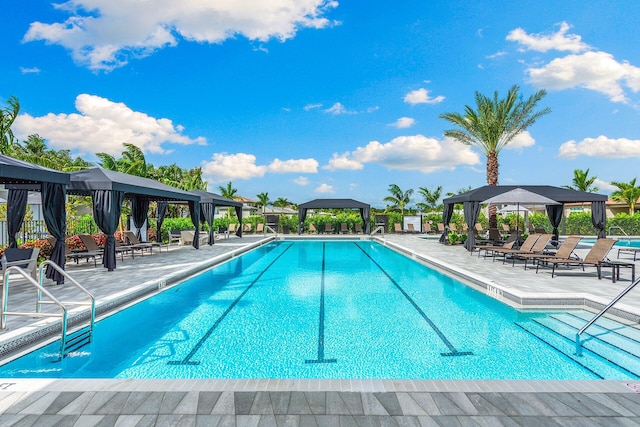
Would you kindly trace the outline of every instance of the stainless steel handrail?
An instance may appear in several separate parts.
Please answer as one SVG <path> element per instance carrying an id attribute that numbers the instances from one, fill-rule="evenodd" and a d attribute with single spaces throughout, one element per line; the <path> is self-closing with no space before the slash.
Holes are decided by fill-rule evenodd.
<path id="1" fill-rule="evenodd" d="M 380 232 L 383 236 L 384 234 L 385 227 L 382 225 L 380 225 L 376 227 L 370 234 L 371 235 L 377 234 L 380 230 Z"/>
<path id="2" fill-rule="evenodd" d="M 630 237 L 625 231 L 622 227 L 618 226 L 610 226 L 608 230 L 608 233 L 610 236 L 612 228 L 613 229 L 617 229 L 621 231 L 624 236 L 626 236 L 628 242 L 629 241 L 630 243 Z"/>
<path id="3" fill-rule="evenodd" d="M 582 354 L 582 343 L 580 338 L 583 333 L 594 323 L 602 316 L 616 303 L 636 286 L 640 281 L 640 277 L 634 281 L 621 292 L 605 307 L 597 314 L 583 327 L 576 333 L 576 355 L 581 356 Z"/>

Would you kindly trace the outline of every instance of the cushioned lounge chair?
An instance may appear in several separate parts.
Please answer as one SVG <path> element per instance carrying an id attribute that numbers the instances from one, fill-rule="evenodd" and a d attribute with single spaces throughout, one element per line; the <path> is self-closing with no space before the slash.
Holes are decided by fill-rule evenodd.
<path id="1" fill-rule="evenodd" d="M 2 267 L 2 277 L 4 280 L 4 275 L 9 267 L 15 266 L 21 268 L 35 280 L 37 280 L 37 264 L 39 252 L 39 248 L 7 248 L 1 258 L 0 263 Z"/>
<path id="2" fill-rule="evenodd" d="M 524 260 L 524 269 L 527 269 L 528 260 L 532 260 L 539 263 L 545 259 L 549 259 L 553 258 L 558 259 L 578 259 L 574 252 L 575 249 L 581 238 L 577 236 L 568 236 L 558 248 L 555 254 L 549 254 L 545 253 L 537 254 L 521 254 L 519 257 Z"/>
<path id="3" fill-rule="evenodd" d="M 582 266 L 584 272 L 584 266 L 592 266 L 596 267 L 598 278 L 601 279 L 601 271 L 602 265 L 605 261 L 608 254 L 617 240 L 603 238 L 601 239 L 597 239 L 593 246 L 586 255 L 583 260 L 574 260 L 555 258 L 544 259 L 543 262 L 538 263 L 538 267 L 543 264 L 552 266 L 552 277 L 554 277 L 556 266 L 561 265 L 566 265 L 567 267 L 576 266 Z"/>
<path id="4" fill-rule="evenodd" d="M 523 251 L 521 248 L 519 251 L 512 253 L 506 255 L 510 255 L 512 259 L 512 265 L 515 266 L 515 259 L 522 259 L 521 256 L 525 255 L 540 254 L 544 254 L 547 246 L 550 242 L 554 234 L 541 234 L 529 251 Z M 503 262 L 507 259 L 505 255 L 505 260 Z"/>
<path id="5" fill-rule="evenodd" d="M 514 245 L 516 244 L 516 236 L 512 235 L 504 244 L 500 245 L 487 244 L 483 244 L 483 242 L 492 242 L 487 239 L 480 241 L 480 244 L 478 244 L 473 248 L 478 250 L 478 258 L 484 250 L 486 259 L 487 256 L 493 256 L 493 251 L 497 249 L 497 250 L 506 249 L 514 249 Z"/>
<path id="6" fill-rule="evenodd" d="M 507 248 L 503 249 L 497 248 L 493 251 L 493 260 L 495 261 L 496 256 L 499 254 L 505 257 L 510 254 L 519 253 L 517 252 L 524 253 L 529 253 L 540 236 L 540 234 L 532 234 L 531 236 L 530 234 L 519 249 L 510 248 L 512 249 Z"/>

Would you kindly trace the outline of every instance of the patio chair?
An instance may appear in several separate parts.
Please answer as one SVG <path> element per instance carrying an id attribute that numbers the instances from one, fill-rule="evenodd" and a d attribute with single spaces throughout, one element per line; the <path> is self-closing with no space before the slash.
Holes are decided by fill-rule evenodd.
<path id="1" fill-rule="evenodd" d="M 256 234 L 261 233 L 259 234 L 264 234 L 265 230 L 264 227 L 264 223 L 258 223 L 256 226 L 255 232 Z M 228 238 L 228 235 L 227 236 Z"/>
<path id="2" fill-rule="evenodd" d="M 318 234 L 318 232 L 314 224 L 312 223 L 310 223 L 309 226 L 309 232 L 310 234 L 314 233 Z"/>
<path id="3" fill-rule="evenodd" d="M 543 253 L 522 254 L 518 256 L 525 261 L 524 268 L 526 271 L 528 260 L 530 259 L 539 263 L 547 259 L 564 259 L 569 260 L 574 259 L 578 259 L 577 255 L 574 254 L 574 251 L 581 238 L 577 236 L 568 236 L 563 242 L 557 250 L 555 254 Z"/>
<path id="4" fill-rule="evenodd" d="M 503 257 L 505 257 L 509 254 L 520 253 L 529 253 L 540 236 L 540 234 L 533 234 L 529 235 L 525 241 L 519 249 L 497 248 L 493 251 L 493 260 L 494 262 L 497 254 L 502 254 Z"/>
<path id="5" fill-rule="evenodd" d="M 410 223 L 406 225 L 409 233 L 415 233 L 419 231 L 415 230 L 414 224 Z"/>
<path id="6" fill-rule="evenodd" d="M 97 267 L 96 257 L 102 257 L 103 251 L 101 250 L 95 252 L 85 251 L 73 251 L 71 247 L 65 242 L 65 258 L 68 260 L 73 260 L 77 265 L 80 259 L 84 259 L 88 262 L 91 257 L 94 263 L 94 267 Z M 52 247 L 53 248 L 57 242 L 56 238 L 52 236 L 48 236 L 47 240 Z"/>
<path id="7" fill-rule="evenodd" d="M 168 244 L 170 245 L 175 242 L 175 243 L 179 244 L 181 235 L 179 230 L 170 230 L 168 233 Z"/>
<path id="8" fill-rule="evenodd" d="M 356 222 L 354 226 L 355 228 L 355 233 L 358 234 L 364 234 L 364 232 L 361 224 L 357 222 Z"/>
<path id="9" fill-rule="evenodd" d="M 443 233 L 445 231 L 445 227 L 443 223 L 439 223 L 438 222 L 437 227 L 439 233 Z"/>
<path id="10" fill-rule="evenodd" d="M 521 250 L 510 254 L 512 259 L 512 266 L 515 266 L 515 259 L 522 259 L 521 256 L 526 255 L 537 255 L 544 254 L 547 246 L 550 242 L 554 234 L 541 234 L 538 238 L 533 245 L 530 250 L 526 251 Z M 509 253 L 506 253 L 503 262 L 506 261 L 506 256 Z"/>
<path id="11" fill-rule="evenodd" d="M 326 223 L 325 225 L 324 232 L 327 233 L 333 233 L 333 225 L 330 223 Z"/>
<path id="12" fill-rule="evenodd" d="M 341 223 L 341 233 L 344 234 L 349 234 L 349 230 L 348 225 L 347 223 Z"/>
<path id="13" fill-rule="evenodd" d="M 607 255 L 617 241 L 618 240 L 602 238 L 603 239 L 597 239 L 593 246 L 586 255 L 584 260 L 552 258 L 544 259 L 544 263 L 539 263 L 538 267 L 542 264 L 546 265 L 551 264 L 552 266 L 552 272 L 551 276 L 554 277 L 556 266 L 560 264 L 564 264 L 568 267 L 573 266 L 582 266 L 584 272 L 584 266 L 587 265 L 596 267 L 598 279 L 601 279 L 601 272 L 603 263 L 605 263 Z"/>
<path id="14" fill-rule="evenodd" d="M 228 230 L 229 234 L 234 234 L 236 233 L 236 229 L 237 225 L 236 223 L 230 223 L 228 227 Z"/>
<path id="15" fill-rule="evenodd" d="M 484 258 L 490 255 L 493 257 L 493 251 L 496 250 L 509 249 L 513 249 L 516 242 L 515 236 L 510 240 L 509 240 L 502 245 L 485 245 L 479 244 L 473 247 L 478 250 L 478 257 L 479 257 L 483 250 L 485 253 Z"/>
<path id="16" fill-rule="evenodd" d="M 29 274 L 35 280 L 37 280 L 37 265 L 39 250 L 39 248 L 7 248 L 4 253 L 0 261 L 3 273 L 3 278 L 4 280 L 4 275 L 9 267 L 17 266 Z"/>
<path id="17" fill-rule="evenodd" d="M 244 225 L 243 232 L 244 233 L 251 233 L 253 230 L 252 224 L 251 223 L 247 223 Z"/>
<path id="18" fill-rule="evenodd" d="M 428 234 L 430 234 L 434 231 L 431 229 L 431 225 L 427 222 L 426 221 L 423 225 L 423 231 Z"/>
<path id="19" fill-rule="evenodd" d="M 404 229 L 403 231 L 402 226 L 400 223 L 394 223 L 394 232 L 397 233 L 404 233 Z"/>
<path id="20" fill-rule="evenodd" d="M 91 235 L 87 234 L 78 234 L 78 236 L 88 252 L 79 252 L 79 256 L 82 258 L 86 258 L 92 255 L 98 256 L 102 257 L 104 253 L 104 248 L 100 247 L 95 241 Z M 119 241 L 116 238 L 116 254 L 120 253 L 122 261 L 125 252 L 131 252 L 133 257 L 133 252 L 130 247 L 124 246 L 118 246 Z M 94 258 L 94 264 L 96 263 Z"/>
<path id="21" fill-rule="evenodd" d="M 124 237 L 128 244 L 126 246 L 134 250 L 140 250 L 142 255 L 147 248 L 152 255 L 152 248 L 155 246 L 160 248 L 161 246 L 160 244 L 156 243 L 145 242 L 141 242 L 133 232 L 129 230 L 123 232 Z"/>

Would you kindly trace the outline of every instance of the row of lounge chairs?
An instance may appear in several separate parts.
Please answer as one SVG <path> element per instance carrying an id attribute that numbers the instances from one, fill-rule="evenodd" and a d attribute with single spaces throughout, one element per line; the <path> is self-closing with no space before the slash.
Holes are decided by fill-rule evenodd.
<path id="1" fill-rule="evenodd" d="M 556 250 L 550 251 L 549 245 L 554 235 L 535 233 L 528 236 L 520 248 L 514 248 L 516 240 L 510 241 L 501 246 L 476 246 L 479 257 L 484 251 L 485 257 L 491 256 L 494 261 L 498 257 L 502 257 L 504 263 L 508 259 L 512 260 L 513 266 L 516 260 L 524 260 L 524 267 L 526 271 L 529 260 L 536 264 L 536 274 L 540 267 L 552 267 L 551 277 L 554 277 L 557 267 L 561 265 L 569 267 L 574 266 L 580 266 L 584 270 L 584 266 L 594 266 L 597 270 L 598 279 L 602 277 L 601 268 L 610 264 L 606 257 L 617 241 L 613 239 L 597 239 L 593 246 L 585 256 L 584 259 L 580 259 L 574 252 L 581 238 L 577 236 L 568 236 Z"/>

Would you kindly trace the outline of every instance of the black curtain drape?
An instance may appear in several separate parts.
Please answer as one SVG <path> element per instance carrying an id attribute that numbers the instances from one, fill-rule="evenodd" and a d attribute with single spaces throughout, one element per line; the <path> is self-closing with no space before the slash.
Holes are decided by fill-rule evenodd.
<path id="1" fill-rule="evenodd" d="M 599 238 L 606 238 L 605 226 L 606 228 L 606 216 L 605 201 L 598 201 L 596 202 L 592 202 L 592 206 L 591 210 L 592 216 L 592 223 L 598 231 L 597 236 Z"/>
<path id="2" fill-rule="evenodd" d="M 47 182 L 42 182 L 42 206 L 45 223 L 49 233 L 57 240 L 49 259 L 63 269 L 65 268 L 65 253 L 66 213 L 65 205 L 66 197 L 66 186 L 59 184 Z M 64 283 L 64 275 L 49 265 L 47 265 L 45 276 L 49 279 L 56 281 L 58 285 Z"/>
<path id="3" fill-rule="evenodd" d="M 302 234 L 304 229 L 304 225 L 303 225 L 307 215 L 307 209 L 305 208 L 299 208 L 298 211 L 299 220 L 298 229 L 298 235 Z"/>
<path id="4" fill-rule="evenodd" d="M 452 217 L 454 206 L 454 204 L 450 203 L 445 203 L 443 209 L 443 222 L 445 227 L 444 231 L 439 240 L 440 243 L 446 244 L 448 241 L 448 225 Z"/>
<path id="5" fill-rule="evenodd" d="M 195 228 L 194 237 L 192 244 L 193 248 L 199 249 L 199 229 L 200 207 L 200 203 L 195 201 L 188 201 L 190 213 L 190 217 Z"/>
<path id="6" fill-rule="evenodd" d="M 469 251 L 473 251 L 475 244 L 475 236 L 473 230 L 479 214 L 481 206 L 480 202 L 476 201 L 470 201 L 468 202 L 464 202 L 463 207 L 465 221 L 468 229 L 467 238 L 465 242 L 465 248 Z"/>
<path id="7" fill-rule="evenodd" d="M 24 221 L 28 195 L 28 191 L 20 189 L 11 189 L 8 191 L 7 206 L 7 219 L 8 243 L 10 248 L 17 248 L 17 244 L 16 237 Z"/>
<path id="8" fill-rule="evenodd" d="M 368 207 L 366 208 L 362 208 L 360 209 L 360 213 L 364 223 L 364 234 L 369 234 L 371 233 L 370 224 L 370 208 Z"/>
<path id="9" fill-rule="evenodd" d="M 236 236 L 241 237 L 242 237 L 243 223 L 242 210 L 242 206 L 236 206 L 235 209 L 237 217 L 239 221 L 239 226 L 237 231 L 236 232 Z"/>
<path id="10" fill-rule="evenodd" d="M 201 220 L 207 223 L 209 227 L 208 238 L 208 244 L 213 246 L 215 238 L 213 226 L 214 208 L 213 203 L 200 203 L 201 216 Z"/>
<path id="11" fill-rule="evenodd" d="M 131 213 L 136 231 L 136 235 L 139 241 L 143 241 L 142 236 L 141 229 L 145 224 L 148 217 L 149 199 L 141 197 L 134 197 L 131 202 L 132 210 L 131 208 Z"/>
<path id="12" fill-rule="evenodd" d="M 546 205 L 546 209 L 547 215 L 553 228 L 553 241 L 557 244 L 559 237 L 559 233 L 558 228 L 562 219 L 563 212 L 564 208 L 564 204 L 560 204 L 556 205 Z"/>
<path id="13" fill-rule="evenodd" d="M 158 243 L 162 243 L 161 229 L 163 222 L 165 218 L 168 204 L 166 201 L 157 201 L 157 215 L 156 236 L 156 240 Z"/>
<path id="14" fill-rule="evenodd" d="M 92 190 L 93 206 L 93 215 L 97 225 L 106 236 L 106 240 L 103 257 L 103 266 L 112 272 L 116 267 L 116 247 L 114 234 L 117 229 L 120 218 L 122 205 L 124 198 L 124 192 L 109 190 Z"/>

